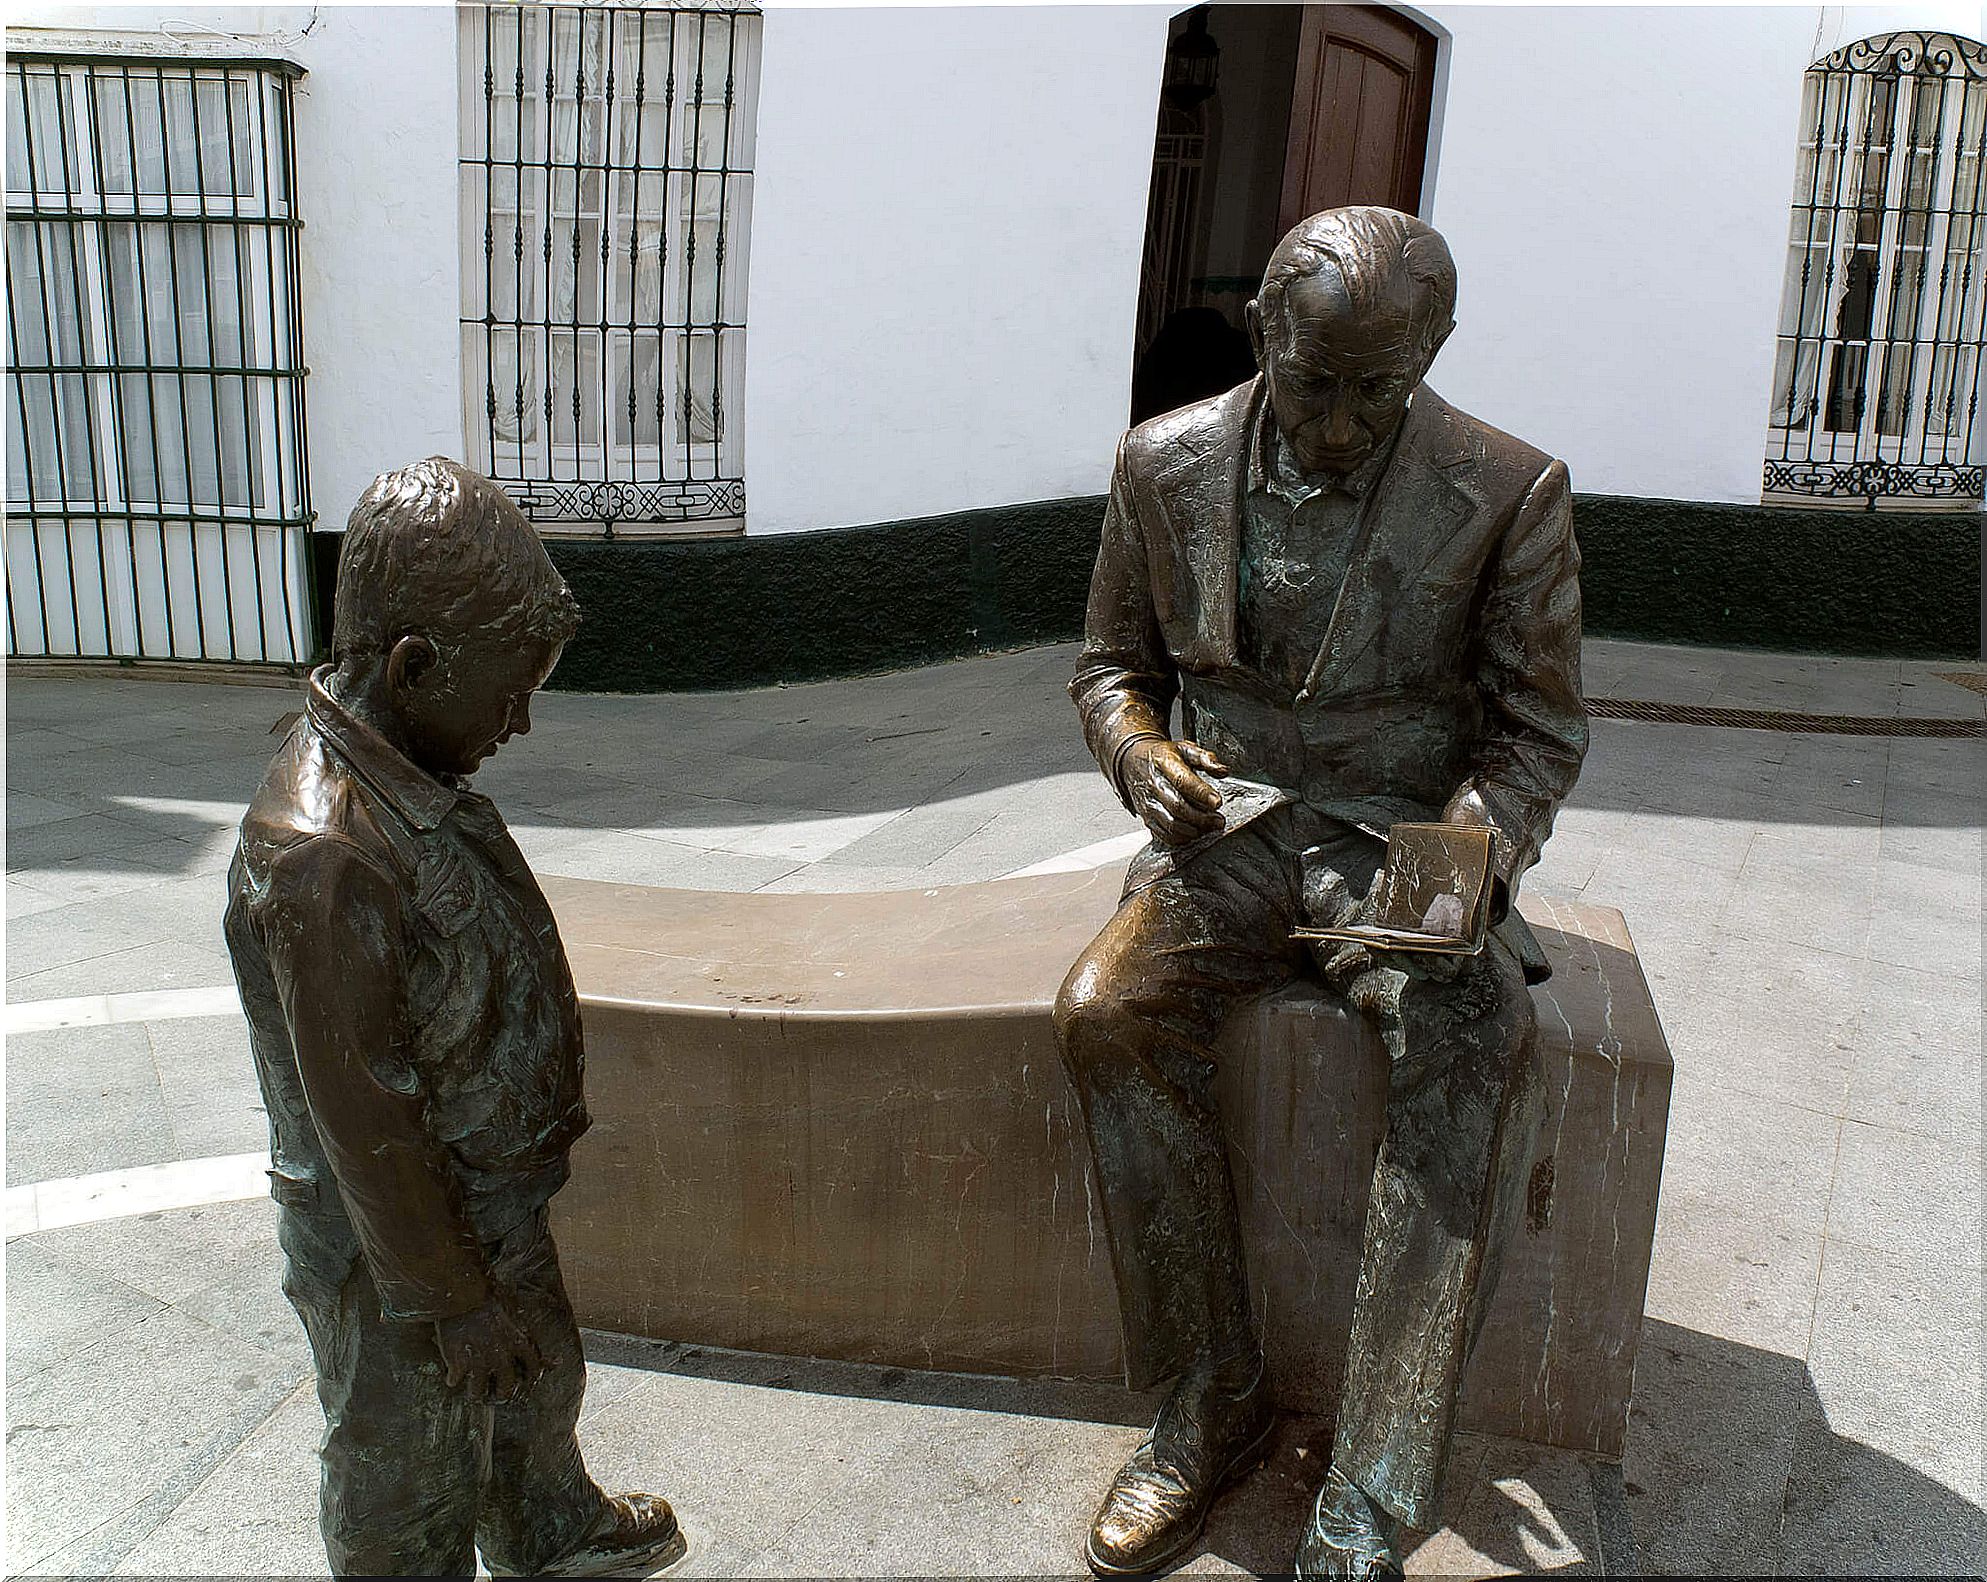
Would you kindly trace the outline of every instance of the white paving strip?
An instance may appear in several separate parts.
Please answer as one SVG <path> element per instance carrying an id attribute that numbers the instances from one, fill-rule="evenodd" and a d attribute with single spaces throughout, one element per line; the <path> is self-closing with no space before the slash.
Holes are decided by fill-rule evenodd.
<path id="1" fill-rule="evenodd" d="M 233 985 L 205 988 L 142 991 L 10 1004 L 6 1007 L 4 1028 L 8 1036 L 63 1028 L 240 1014 L 240 1003 Z"/>
<path id="2" fill-rule="evenodd" d="M 5 1190 L 5 1235 L 8 1240 L 42 1231 L 167 1210 L 188 1208 L 259 1197 L 268 1191 L 269 1154 L 262 1152 L 172 1162 L 28 1184 Z"/>
<path id="3" fill-rule="evenodd" d="M 1004 874 L 1003 878 L 1012 878 L 1085 871 L 1133 856 L 1146 844 L 1147 836 L 1142 832 L 1134 832 L 1100 841 Z"/>

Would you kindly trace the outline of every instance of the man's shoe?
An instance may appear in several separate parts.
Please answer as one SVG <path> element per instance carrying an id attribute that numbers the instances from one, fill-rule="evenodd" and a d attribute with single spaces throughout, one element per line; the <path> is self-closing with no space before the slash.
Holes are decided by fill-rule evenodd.
<path id="1" fill-rule="evenodd" d="M 1332 1467 L 1315 1501 L 1312 1514 L 1296 1553 L 1295 1574 L 1303 1582 L 1383 1582 L 1404 1577 L 1403 1568 L 1395 1544 L 1399 1524 L 1336 1466 Z"/>
<path id="2" fill-rule="evenodd" d="M 538 1569 L 534 1574 L 553 1577 L 590 1577 L 614 1575 L 647 1576 L 677 1562 L 687 1546 L 672 1508 L 661 1496 L 638 1492 L 608 1495 L 602 1517 L 592 1534 L 568 1554 Z"/>
<path id="3" fill-rule="evenodd" d="M 1252 1383 L 1235 1393 L 1204 1383 L 1178 1385 L 1163 1407 L 1154 1428 L 1115 1477 L 1095 1517 L 1086 1546 L 1086 1559 L 1092 1571 L 1102 1577 L 1141 1575 L 1160 1570 L 1185 1554 L 1199 1538 L 1214 1500 L 1225 1485 L 1261 1463 L 1274 1427 L 1274 1412 L 1259 1360 Z"/>

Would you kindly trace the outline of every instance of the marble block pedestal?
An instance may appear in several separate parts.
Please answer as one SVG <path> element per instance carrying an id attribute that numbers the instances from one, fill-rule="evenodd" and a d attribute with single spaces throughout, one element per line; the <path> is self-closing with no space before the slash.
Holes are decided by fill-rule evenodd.
<path id="1" fill-rule="evenodd" d="M 925 891 L 844 895 L 718 894 L 548 880 L 584 1001 L 592 1130 L 575 1150 L 573 1179 L 554 1204 L 561 1259 L 583 1324 L 696 1344 L 921 1368 L 1098 1379 L 1120 1376 L 1120 1343 L 1109 1261 L 1076 1109 L 1055 1048 L 1049 1009 L 1066 967 L 1113 911 L 1123 871 L 1115 868 Z M 1523 908 L 1556 968 L 1537 995 L 1549 1110 L 1519 1233 L 1466 1381 L 1463 1426 L 1616 1458 L 1625 1432 L 1660 1179 L 1671 1070 L 1667 1048 L 1619 913 L 1526 897 Z M 1384 1117 L 1385 1059 L 1373 1034 L 1300 983 L 1243 1011 L 1225 1033 L 1221 1086 L 1258 1305 L 1282 1404 L 1322 1414 L 1334 1406 L 1369 1176 Z"/>

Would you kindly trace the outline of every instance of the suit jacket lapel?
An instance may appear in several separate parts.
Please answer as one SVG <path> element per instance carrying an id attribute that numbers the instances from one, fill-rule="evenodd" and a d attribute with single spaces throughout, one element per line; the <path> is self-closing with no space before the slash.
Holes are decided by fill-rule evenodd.
<path id="1" fill-rule="evenodd" d="M 1446 405 L 1424 386 L 1417 392 L 1391 462 L 1367 494 L 1348 568 L 1323 642 L 1300 698 L 1309 699 L 1336 687 L 1377 636 L 1394 605 L 1424 567 L 1474 513 L 1475 502 L 1456 479 L 1469 460 L 1467 449 L 1456 444 Z"/>
<path id="2" fill-rule="evenodd" d="M 1174 554 L 1185 573 L 1179 583 L 1196 591 L 1197 608 L 1194 630 L 1201 653 L 1181 656 L 1221 667 L 1238 663 L 1238 608 L 1242 497 L 1246 476 L 1247 444 L 1263 394 L 1260 376 L 1224 397 L 1217 419 L 1198 437 L 1183 436 L 1177 455 L 1155 478 L 1156 491 L 1172 538 Z"/>

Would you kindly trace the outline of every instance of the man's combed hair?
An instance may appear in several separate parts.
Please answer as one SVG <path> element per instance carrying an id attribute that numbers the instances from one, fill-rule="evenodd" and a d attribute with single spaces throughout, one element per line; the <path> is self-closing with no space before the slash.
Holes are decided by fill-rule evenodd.
<path id="1" fill-rule="evenodd" d="M 1325 211 L 1301 222 L 1279 242 L 1266 270 L 1260 295 L 1266 307 L 1277 300 L 1292 280 L 1315 275 L 1329 265 L 1343 283 L 1351 304 L 1363 312 L 1385 305 L 1398 279 L 1405 278 L 1412 287 L 1411 324 L 1423 348 L 1453 325 L 1457 286 L 1456 268 L 1446 242 L 1432 227 L 1412 216 L 1379 206 L 1355 206 Z"/>
<path id="2" fill-rule="evenodd" d="M 400 637 L 417 633 L 443 647 L 474 637 L 499 644 L 534 638 L 557 646 L 569 640 L 579 625 L 579 605 L 552 564 L 535 529 L 493 482 L 446 458 L 432 457 L 375 478 L 349 516 L 337 572 L 333 648 L 334 661 L 385 653 Z"/>

